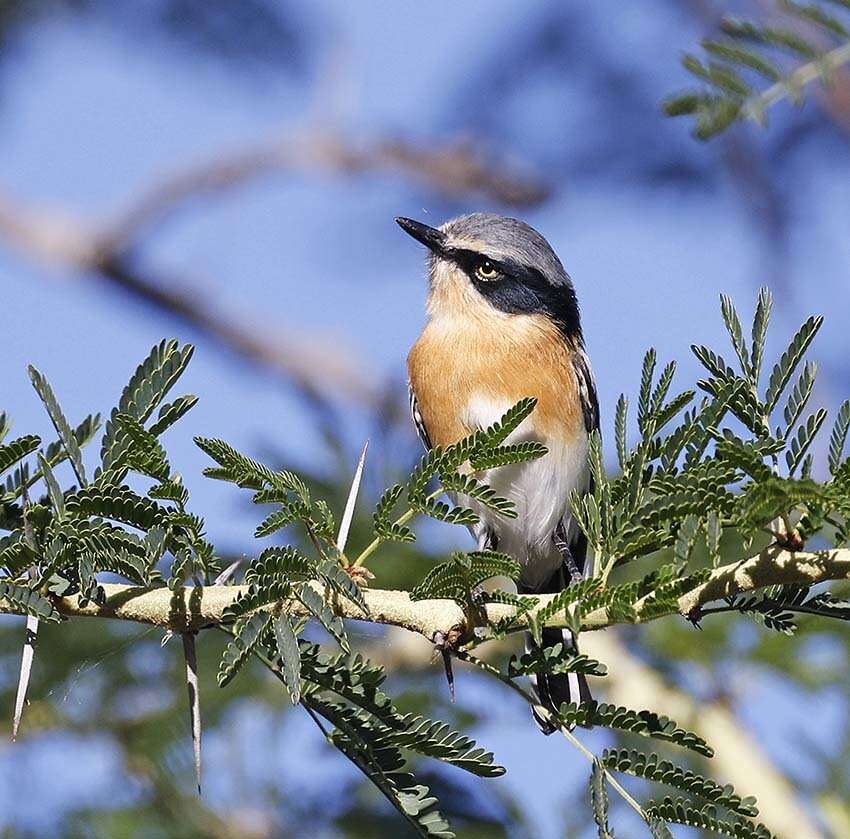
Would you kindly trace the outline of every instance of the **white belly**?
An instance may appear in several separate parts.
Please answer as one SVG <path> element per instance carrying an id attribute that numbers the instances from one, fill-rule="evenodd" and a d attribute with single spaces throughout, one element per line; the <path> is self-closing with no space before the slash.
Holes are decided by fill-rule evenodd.
<path id="1" fill-rule="evenodd" d="M 532 414 L 507 438 L 509 443 L 536 440 L 548 447 L 548 454 L 536 460 L 486 471 L 481 478 L 499 495 L 507 498 L 514 503 L 517 514 L 516 519 L 507 519 L 475 501 L 464 497 L 459 501 L 469 506 L 479 515 L 481 523 L 476 529 L 478 533 L 487 530 L 494 532 L 498 539 L 498 549 L 512 556 L 523 565 L 521 583 L 532 589 L 542 587 L 563 561 L 553 541 L 553 535 L 560 522 L 569 511 L 569 500 L 572 490 L 584 491 L 588 484 L 587 459 L 587 436 L 583 434 L 566 444 L 563 439 L 543 436 L 535 431 Z M 476 395 L 467 407 L 469 425 L 486 428 L 501 418 L 512 405 Z M 574 524 L 567 536 L 571 537 L 575 534 Z"/>

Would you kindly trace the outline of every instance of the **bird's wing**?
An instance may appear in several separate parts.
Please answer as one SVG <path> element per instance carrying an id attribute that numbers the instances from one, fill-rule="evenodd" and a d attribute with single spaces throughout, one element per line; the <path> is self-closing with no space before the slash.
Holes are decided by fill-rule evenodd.
<path id="1" fill-rule="evenodd" d="M 578 384 L 578 390 L 584 421 L 585 429 L 588 434 L 594 430 L 598 430 L 600 426 L 599 404 L 595 382 L 589 360 L 584 349 L 580 349 L 573 354 L 572 361 Z"/>
<path id="2" fill-rule="evenodd" d="M 588 435 L 600 427 L 600 417 L 597 390 L 589 360 L 583 348 L 573 353 L 572 362 L 578 385 L 578 395 L 580 400 L 585 430 Z M 578 527 L 573 519 L 571 512 L 567 511 L 561 521 L 555 536 L 556 545 L 561 541 L 566 544 L 570 561 L 573 566 L 571 570 L 576 577 L 575 571 L 584 576 L 590 569 L 586 564 L 587 538 Z M 587 475 L 586 491 L 593 493 L 594 489 L 592 476 Z"/>
<path id="3" fill-rule="evenodd" d="M 408 391 L 411 414 L 418 435 L 425 448 L 429 450 L 433 447 L 426 427 L 420 411 L 412 385 L 408 381 Z"/>

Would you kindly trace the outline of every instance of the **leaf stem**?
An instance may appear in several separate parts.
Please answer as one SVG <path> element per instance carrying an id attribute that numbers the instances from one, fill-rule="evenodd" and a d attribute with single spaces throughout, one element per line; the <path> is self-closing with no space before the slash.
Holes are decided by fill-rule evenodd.
<path id="1" fill-rule="evenodd" d="M 546 717 L 575 748 L 587 759 L 594 764 L 596 756 L 565 726 L 561 722 L 558 717 L 549 710 L 538 703 L 535 697 L 521 687 L 512 679 L 494 666 L 463 651 L 458 651 L 455 656 L 459 659 L 473 665 L 495 677 L 521 696 L 532 707 L 540 714 Z M 643 820 L 647 820 L 646 812 L 639 803 L 620 783 L 607 768 L 601 767 L 611 787 L 615 789 L 629 806 L 635 810 Z"/>
<path id="2" fill-rule="evenodd" d="M 376 536 L 350 565 L 350 567 L 360 567 L 377 548 L 381 545 L 384 540 L 381 536 Z M 397 519 L 394 523 L 395 526 L 400 526 L 405 524 L 411 520 L 416 514 L 418 510 L 410 508 Z M 427 501 L 432 501 L 437 499 L 444 491 L 442 485 L 427 497 Z"/>

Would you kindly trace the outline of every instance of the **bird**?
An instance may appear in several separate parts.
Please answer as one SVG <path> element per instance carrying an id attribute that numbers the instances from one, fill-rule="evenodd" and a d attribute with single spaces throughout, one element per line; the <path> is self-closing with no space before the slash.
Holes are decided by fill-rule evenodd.
<path id="1" fill-rule="evenodd" d="M 542 235 L 523 221 L 480 211 L 449 220 L 437 228 L 402 216 L 395 220 L 403 230 L 427 248 L 428 288 L 426 324 L 407 357 L 411 414 L 424 447 L 448 446 L 499 420 L 508 409 L 527 396 L 538 400 L 533 411 L 507 441 L 537 440 L 548 448 L 542 458 L 487 471 L 481 479 L 515 504 L 516 519 L 502 517 L 473 499 L 461 498 L 480 518 L 471 528 L 479 549 L 497 550 L 513 557 L 522 566 L 517 585 L 520 594 L 557 592 L 587 576 L 587 541 L 571 513 L 570 495 L 593 490 L 587 459 L 590 435 L 599 429 L 599 405 L 594 377 L 586 350 L 575 287 L 554 250 Z M 555 713 L 564 702 L 590 702 L 592 697 L 584 674 L 541 672 L 532 677 L 532 689 L 539 705 Z M 544 627 L 541 641 L 545 648 L 562 642 L 564 649 L 577 648 L 571 631 Z M 546 735 L 557 729 L 550 716 L 532 709 L 538 726 Z M 525 637 L 527 650 L 534 646 L 530 636 Z"/>

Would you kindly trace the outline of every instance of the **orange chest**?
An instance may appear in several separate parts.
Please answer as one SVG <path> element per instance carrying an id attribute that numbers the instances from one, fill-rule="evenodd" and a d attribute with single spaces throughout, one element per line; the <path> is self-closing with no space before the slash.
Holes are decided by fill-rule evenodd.
<path id="1" fill-rule="evenodd" d="M 539 401 L 530 420 L 540 438 L 576 436 L 583 427 L 577 382 L 572 362 L 573 350 L 553 323 L 538 315 L 495 316 L 490 323 L 474 318 L 435 318 L 430 321 L 408 356 L 409 379 L 431 441 L 436 445 L 448 445 L 475 431 L 469 406 L 477 399 L 508 407 L 525 397 L 533 396 Z"/>

